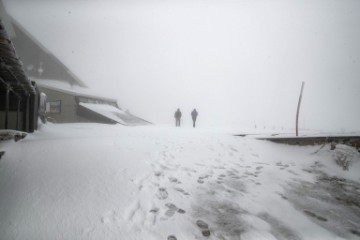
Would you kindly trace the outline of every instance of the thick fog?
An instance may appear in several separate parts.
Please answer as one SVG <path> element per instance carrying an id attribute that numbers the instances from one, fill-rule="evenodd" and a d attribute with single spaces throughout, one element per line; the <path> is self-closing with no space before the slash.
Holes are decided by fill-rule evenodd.
<path id="1" fill-rule="evenodd" d="M 295 128 L 296 109 L 302 80 L 305 86 L 300 113 L 300 128 L 307 129 L 342 131 L 360 130 L 360 1 L 338 0 L 288 0 L 190 1 L 118 1 L 112 0 L 92 1 L 23 1 L 5 0 L 5 5 L 12 16 L 16 19 L 39 41 L 91 88 L 104 95 L 116 98 L 120 106 L 154 123 L 161 124 L 175 124 L 174 113 L 177 108 L 182 109 L 184 123 L 190 125 L 190 112 L 194 107 L 199 111 L 198 126 L 231 126 L 285 129 Z"/>

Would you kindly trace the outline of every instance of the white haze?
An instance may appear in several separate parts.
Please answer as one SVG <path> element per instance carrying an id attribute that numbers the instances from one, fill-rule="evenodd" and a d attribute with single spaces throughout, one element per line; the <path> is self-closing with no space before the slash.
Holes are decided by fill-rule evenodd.
<path id="1" fill-rule="evenodd" d="M 247 127 L 256 125 L 261 128 L 294 128 L 296 108 L 302 81 L 306 81 L 300 115 L 300 127 L 320 130 L 343 131 L 360 131 L 360 1 L 336 0 L 283 0 L 263 1 L 259 0 L 219 1 L 94 1 L 20 1 L 6 0 L 5 4 L 9 12 L 48 49 L 62 61 L 90 87 L 109 96 L 117 98 L 120 106 L 129 109 L 135 114 L 155 123 L 174 124 L 173 114 L 178 107 L 183 111 L 185 124 L 190 123 L 190 112 L 195 106 L 199 112 L 199 125 L 228 126 L 236 125 Z"/>

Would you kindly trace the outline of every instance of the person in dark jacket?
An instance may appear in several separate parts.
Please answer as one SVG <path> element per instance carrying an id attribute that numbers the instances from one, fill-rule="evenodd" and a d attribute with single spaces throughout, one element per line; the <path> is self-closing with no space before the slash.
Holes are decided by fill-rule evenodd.
<path id="1" fill-rule="evenodd" d="M 177 111 L 176 111 L 174 116 L 176 120 L 176 126 L 180 126 L 180 121 L 182 114 L 179 108 L 178 107 Z"/>
<path id="2" fill-rule="evenodd" d="M 198 113 L 195 108 L 191 113 L 192 118 L 193 122 L 193 127 L 195 127 L 196 121 L 198 114 Z"/>

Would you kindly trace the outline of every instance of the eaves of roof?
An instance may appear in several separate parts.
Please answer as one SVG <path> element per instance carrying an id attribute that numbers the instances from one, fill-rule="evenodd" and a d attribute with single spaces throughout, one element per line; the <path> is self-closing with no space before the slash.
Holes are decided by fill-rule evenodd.
<path id="1" fill-rule="evenodd" d="M 0 89 L 0 95 L 8 89 L 16 94 L 25 95 L 32 94 L 36 94 L 35 88 L 27 77 L 23 69 L 23 66 L 16 53 L 13 45 L 0 19 L 0 83 L 2 87 Z"/>
<path id="2" fill-rule="evenodd" d="M 109 102 L 113 102 L 117 103 L 117 100 L 113 98 L 109 98 L 100 96 L 95 94 L 96 93 L 90 93 L 86 92 L 87 88 L 66 89 L 56 86 L 51 86 L 51 84 L 47 84 L 43 83 L 46 81 L 38 81 L 35 79 L 33 79 L 36 83 L 37 86 L 41 88 L 48 89 L 55 91 L 64 93 L 75 96 L 84 97 L 88 98 L 97 99 Z"/>

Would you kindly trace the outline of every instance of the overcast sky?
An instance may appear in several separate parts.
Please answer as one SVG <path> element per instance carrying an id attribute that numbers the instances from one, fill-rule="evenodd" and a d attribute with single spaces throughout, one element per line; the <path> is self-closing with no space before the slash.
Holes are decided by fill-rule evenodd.
<path id="1" fill-rule="evenodd" d="M 236 125 L 247 127 L 254 126 L 272 128 L 294 128 L 297 103 L 302 80 L 305 86 L 300 115 L 300 128 L 340 131 L 360 130 L 360 0 L 273 0 L 203 1 L 199 0 L 185 1 L 122 1 L 110 0 L 64 1 L 32 0 L 24 1 L 4 0 L 5 4 L 11 14 L 47 48 L 52 52 L 92 89 L 118 99 L 119 105 L 144 118 L 155 123 L 174 123 L 173 114 L 178 107 L 182 110 L 185 124 L 190 124 L 190 113 L 193 108 L 199 109 L 199 125 L 229 126 Z"/>

